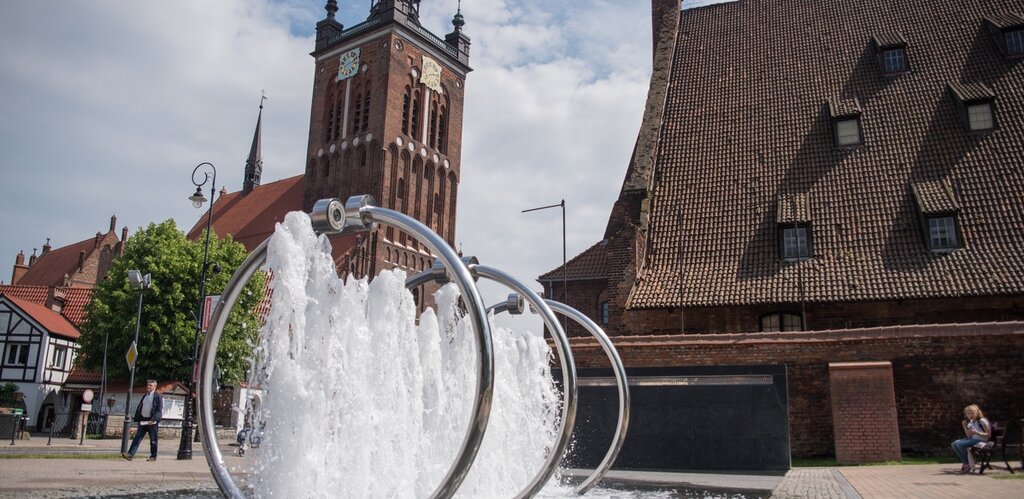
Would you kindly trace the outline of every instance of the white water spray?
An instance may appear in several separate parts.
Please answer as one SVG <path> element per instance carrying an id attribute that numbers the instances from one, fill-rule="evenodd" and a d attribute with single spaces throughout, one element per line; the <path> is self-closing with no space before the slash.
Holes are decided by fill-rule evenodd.
<path id="1" fill-rule="evenodd" d="M 438 310 L 428 309 L 417 320 L 412 295 L 404 288 L 404 271 L 384 271 L 371 282 L 352 279 L 346 284 L 337 276 L 326 237 L 315 237 L 307 214 L 290 213 L 270 241 L 267 264 L 274 271 L 271 313 L 261 335 L 252 382 L 264 391 L 256 425 L 265 424 L 262 446 L 254 451 L 253 493 L 259 497 L 424 497 L 434 490 L 452 463 L 469 423 L 475 380 L 475 349 L 470 325 L 461 319 L 455 286 L 444 286 L 435 296 Z M 495 362 L 495 391 L 490 419 L 479 454 L 457 495 L 461 497 L 509 497 L 524 489 L 540 468 L 557 437 L 560 398 L 550 375 L 551 350 L 540 335 L 492 327 Z"/>

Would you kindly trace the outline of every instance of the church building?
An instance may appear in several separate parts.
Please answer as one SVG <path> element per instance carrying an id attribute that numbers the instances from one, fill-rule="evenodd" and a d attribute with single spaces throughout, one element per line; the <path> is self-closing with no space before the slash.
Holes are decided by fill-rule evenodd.
<path id="1" fill-rule="evenodd" d="M 463 33 L 464 19 L 459 11 L 452 20 L 453 30 L 442 38 L 425 29 L 419 22 L 420 0 L 375 0 L 365 21 L 347 28 L 336 20 L 337 1 L 327 1 L 325 18 L 317 23 L 313 70 L 313 90 L 307 151 L 304 174 L 261 185 L 261 113 L 240 192 L 222 192 L 213 205 L 213 230 L 219 235 L 230 234 L 250 250 L 272 234 L 275 225 L 291 210 L 309 211 L 318 199 L 334 197 L 344 200 L 353 195 L 371 194 L 380 206 L 409 214 L 433 230 L 451 245 L 455 241 L 456 204 L 461 173 L 461 136 L 466 77 L 469 72 L 469 37 Z M 371 276 L 384 269 L 401 268 L 412 274 L 429 268 L 433 259 L 429 251 L 410 236 L 392 228 L 381 228 L 370 233 L 332 237 L 333 254 L 340 272 L 357 277 Z M 191 239 L 199 237 L 207 222 L 203 216 L 188 234 Z"/>

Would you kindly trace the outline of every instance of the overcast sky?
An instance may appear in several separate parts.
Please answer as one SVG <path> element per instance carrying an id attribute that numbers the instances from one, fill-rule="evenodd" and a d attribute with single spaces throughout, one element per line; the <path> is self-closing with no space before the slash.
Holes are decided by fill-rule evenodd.
<path id="1" fill-rule="evenodd" d="M 4 206 L 0 213 L 0 281 L 9 283 L 16 254 L 23 249 L 27 257 L 48 239 L 57 248 L 107 231 L 111 214 L 132 232 L 152 222 L 175 218 L 180 229 L 190 227 L 201 214 L 186 199 L 194 189 L 189 176 L 195 164 L 208 160 L 218 168 L 218 186 L 239 190 L 258 110 L 261 89 L 267 92 L 263 126 L 264 184 L 304 172 L 313 69 L 313 28 L 324 17 L 323 0 L 50 1 L 5 1 L 0 8 L 0 197 Z M 623 177 L 642 116 L 651 67 L 650 0 L 464 0 L 461 7 L 472 42 L 465 108 L 461 183 L 458 202 L 457 239 L 463 250 L 528 282 L 561 264 L 561 218 L 558 209 L 521 215 L 521 210 L 566 201 L 568 258 L 600 240 Z M 421 24 L 440 36 L 450 31 L 457 0 L 422 0 Z M 350 27 L 366 18 L 370 0 L 340 1 L 339 21 Z"/>

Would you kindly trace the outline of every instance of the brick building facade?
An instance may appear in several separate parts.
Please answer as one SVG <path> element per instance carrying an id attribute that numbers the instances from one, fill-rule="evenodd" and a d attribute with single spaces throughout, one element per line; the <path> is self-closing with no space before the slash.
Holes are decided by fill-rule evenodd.
<path id="1" fill-rule="evenodd" d="M 1024 18 L 1016 2 L 997 0 L 975 2 L 862 0 L 851 2 L 745 0 L 680 11 L 678 1 L 653 0 L 654 64 L 645 115 L 619 197 L 611 209 L 603 241 L 540 279 L 550 296 L 562 297 L 561 280 L 569 278 L 569 303 L 606 326 L 629 367 L 786 363 L 790 378 L 792 452 L 794 456 L 832 454 L 840 445 L 832 423 L 845 417 L 831 396 L 844 381 L 828 367 L 840 363 L 889 362 L 896 403 L 894 420 L 904 452 L 942 452 L 958 434 L 959 410 L 978 402 L 995 421 L 1015 421 L 1024 414 L 1019 380 L 1024 368 L 1024 232 L 1024 128 L 1016 125 L 1024 114 Z M 588 359 L 589 339 L 577 338 L 578 359 Z M 978 358 L 994 367 L 978 371 Z M 600 252 L 601 266 L 589 266 Z"/>
<path id="2" fill-rule="evenodd" d="M 460 12 L 453 17 L 453 30 L 442 39 L 419 25 L 419 0 L 380 0 L 372 2 L 367 20 L 346 29 L 335 18 L 338 2 L 331 0 L 326 5 L 327 16 L 317 24 L 312 98 L 305 174 L 260 186 L 260 167 L 259 125 L 247 165 L 246 186 L 241 192 L 222 193 L 213 207 L 214 232 L 231 235 L 251 250 L 272 233 L 274 225 L 292 210 L 309 211 L 318 199 L 334 197 L 343 200 L 358 194 L 371 194 L 379 205 L 414 217 L 452 244 L 455 238 L 457 192 L 461 176 L 460 160 L 465 80 L 468 73 L 469 37 L 463 33 L 464 19 Z M 333 254 L 340 272 L 358 277 L 371 276 L 384 269 L 402 268 L 413 274 L 430 267 L 433 258 L 425 246 L 393 228 L 379 228 L 367 234 L 332 237 Z M 190 232 L 189 237 L 198 238 L 205 227 L 205 216 Z"/>

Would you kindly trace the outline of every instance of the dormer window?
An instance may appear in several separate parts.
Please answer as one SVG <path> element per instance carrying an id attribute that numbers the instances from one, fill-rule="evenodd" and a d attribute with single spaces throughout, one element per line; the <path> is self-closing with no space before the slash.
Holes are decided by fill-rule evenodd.
<path id="1" fill-rule="evenodd" d="M 898 33 L 881 33 L 873 36 L 872 40 L 879 60 L 880 68 L 885 75 L 896 75 L 907 71 L 909 67 L 907 55 L 907 43 L 904 37 Z"/>
<path id="2" fill-rule="evenodd" d="M 778 201 L 776 221 L 778 225 L 779 232 L 780 254 L 785 261 L 801 261 L 811 257 L 811 227 L 807 192 L 782 195 Z"/>
<path id="3" fill-rule="evenodd" d="M 993 91 L 983 84 L 954 84 L 950 83 L 949 88 L 960 112 L 961 118 L 966 129 L 972 132 L 982 132 L 995 129 L 997 125 L 995 114 L 995 95 Z"/>
<path id="4" fill-rule="evenodd" d="M 858 146 L 863 143 L 863 137 L 861 123 L 861 111 L 859 103 L 856 99 L 849 101 L 831 100 L 829 103 L 830 114 L 833 121 L 834 137 L 836 146 L 841 148 Z"/>
<path id="5" fill-rule="evenodd" d="M 1017 58 L 1024 57 L 1024 15 L 1012 13 L 999 13 L 984 17 L 984 22 L 998 49 L 1003 56 L 1009 58 Z"/>
<path id="6" fill-rule="evenodd" d="M 1024 55 L 1024 29 L 1016 29 L 1018 30 L 1008 32 L 1005 34 L 1005 38 L 1007 49 L 1008 56 L 1020 56 Z"/>
<path id="7" fill-rule="evenodd" d="M 938 253 L 943 253 L 955 251 L 963 246 L 958 224 L 958 218 L 959 206 L 955 199 L 952 187 L 948 180 L 940 181 L 917 182 L 911 186 L 914 199 L 921 217 L 925 243 L 928 250 Z"/>

